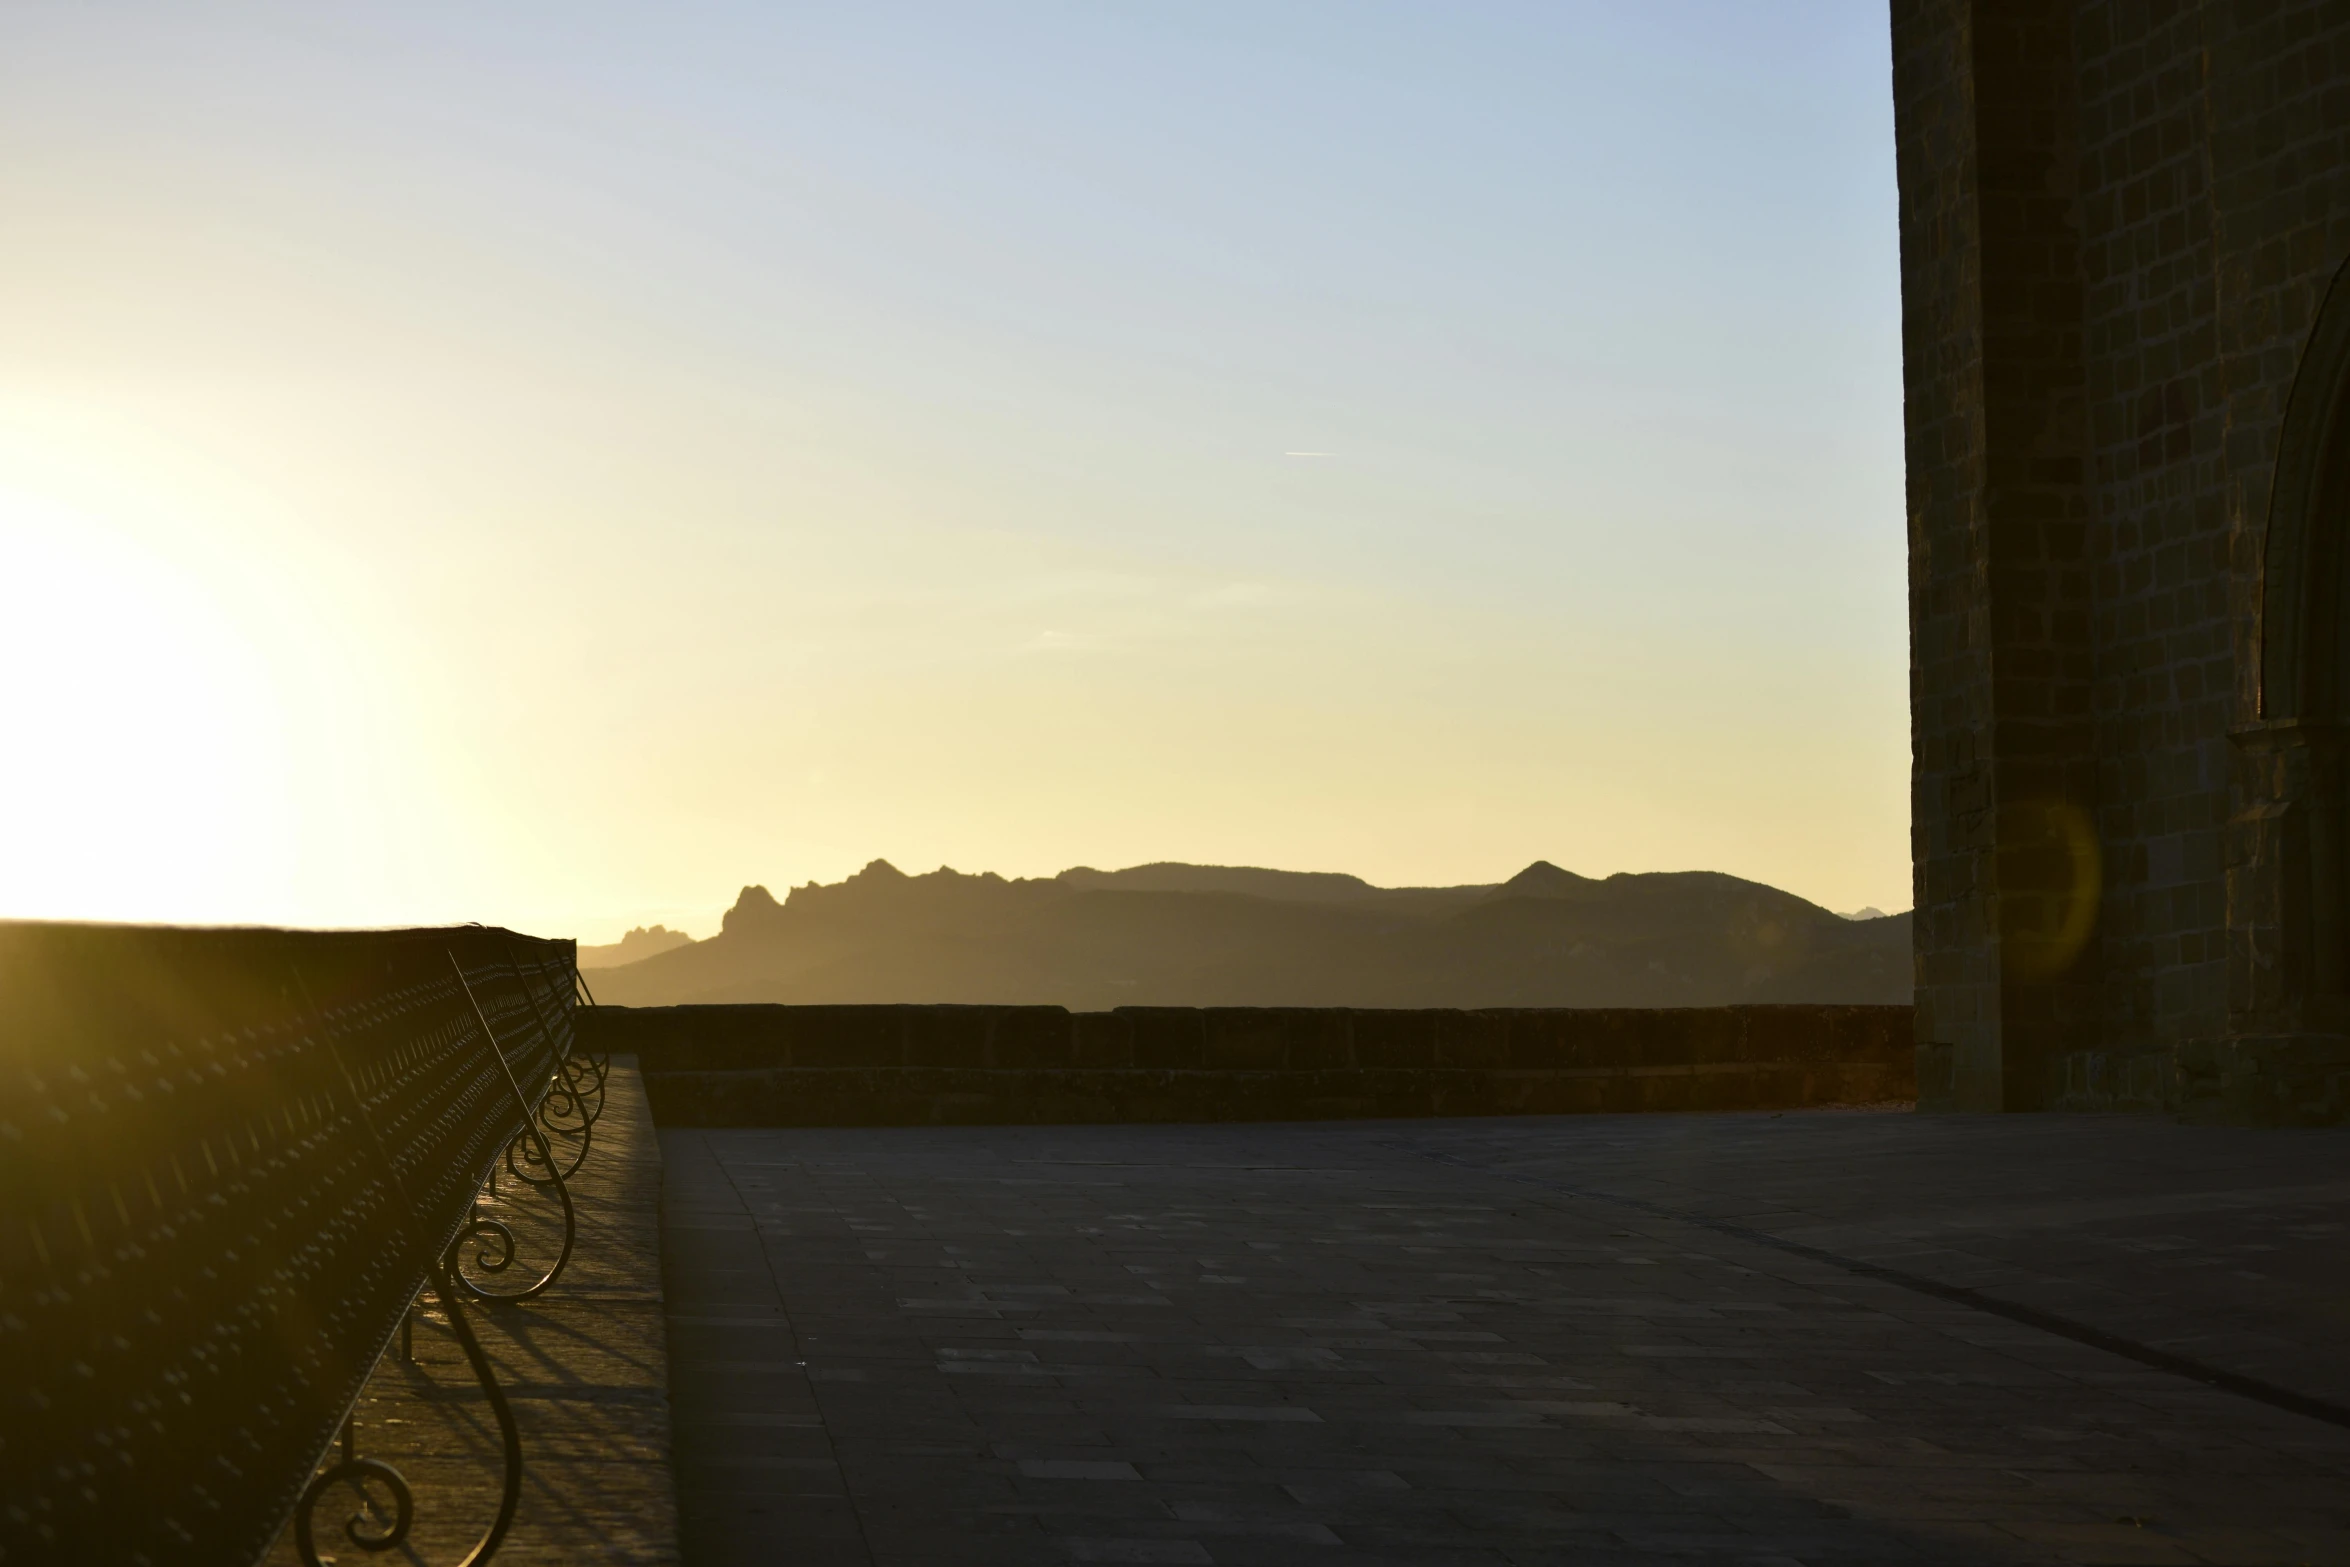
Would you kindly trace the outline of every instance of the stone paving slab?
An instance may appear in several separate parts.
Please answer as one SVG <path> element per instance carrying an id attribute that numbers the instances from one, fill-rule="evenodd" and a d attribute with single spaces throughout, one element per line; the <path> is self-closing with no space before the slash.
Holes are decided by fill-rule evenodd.
<path id="1" fill-rule="evenodd" d="M 2335 1372 L 2345 1135 L 2226 1131 L 2119 1118 L 1784 1115 L 1274 1125 L 665 1131 L 664 1243 L 684 1540 L 688 1562 L 925 1563 L 2350 1562 L 2350 1430 L 2203 1385 L 2068 1338 L 1707 1226 L 1732 1220 L 2044 1297 L 2112 1324 L 2329 1388 Z"/>
<path id="2" fill-rule="evenodd" d="M 2130 1338 L 2350 1406 L 2350 1129 L 2288 1130 L 2181 1126 L 2153 1116 L 1769 1116 L 1616 1118 L 1603 1136 L 1561 1140 L 1524 1121 L 1455 1125 L 1411 1142 L 1426 1155 L 1463 1158 L 1515 1179 L 1639 1200 L 1689 1214 L 1763 1229 L 1786 1239 L 2045 1308 Z"/>
<path id="3" fill-rule="evenodd" d="M 515 1412 L 525 1453 L 524 1486 L 514 1526 L 495 1559 L 499 1563 L 667 1567 L 678 1560 L 676 1506 L 671 1474 L 666 1328 L 660 1294 L 660 1152 L 634 1061 L 615 1059 L 590 1154 L 570 1184 L 579 1223 L 574 1255 L 555 1287 L 532 1303 L 468 1309 Z M 416 1495 L 416 1524 L 406 1548 L 387 1554 L 364 1553 L 343 1538 L 339 1525 L 363 1505 L 357 1495 L 317 1511 L 321 1551 L 343 1567 L 363 1562 L 451 1563 L 462 1559 L 495 1515 L 500 1480 L 499 1433 L 447 1324 L 428 1310 L 415 1328 L 413 1364 L 390 1355 L 380 1362 L 356 1413 L 359 1452 L 398 1468 Z M 560 1230 L 555 1203 L 508 1180 L 481 1211 L 510 1222 L 522 1243 L 515 1270 L 550 1259 Z M 292 1567 L 298 1560 L 289 1528 L 266 1559 L 270 1567 Z"/>

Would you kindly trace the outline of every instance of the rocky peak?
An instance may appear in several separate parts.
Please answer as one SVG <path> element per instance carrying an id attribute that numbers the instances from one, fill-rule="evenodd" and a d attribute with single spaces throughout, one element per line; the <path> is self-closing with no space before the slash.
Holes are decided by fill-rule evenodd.
<path id="1" fill-rule="evenodd" d="M 1590 879 L 1565 870 L 1546 860 L 1537 860 L 1508 880 L 1496 892 L 1496 897 L 1551 897 L 1572 896 L 1594 885 Z"/>
<path id="2" fill-rule="evenodd" d="M 725 914 L 722 924 L 723 933 L 734 934 L 755 930 L 771 925 L 781 917 L 782 909 L 764 885 L 749 885 L 741 889 L 736 902 Z"/>

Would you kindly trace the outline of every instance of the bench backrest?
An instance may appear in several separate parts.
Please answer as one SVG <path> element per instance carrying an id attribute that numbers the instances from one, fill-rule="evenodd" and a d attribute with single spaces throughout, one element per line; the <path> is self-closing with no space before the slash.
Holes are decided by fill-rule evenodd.
<path id="1" fill-rule="evenodd" d="M 526 1095 L 540 1094 L 569 1041 L 574 946 L 484 929 L 346 933 L 0 924 L 0 1562 L 249 1564 L 265 1551 L 438 1256 L 467 1217 L 477 1187 L 525 1116 L 457 978 L 460 967 Z"/>

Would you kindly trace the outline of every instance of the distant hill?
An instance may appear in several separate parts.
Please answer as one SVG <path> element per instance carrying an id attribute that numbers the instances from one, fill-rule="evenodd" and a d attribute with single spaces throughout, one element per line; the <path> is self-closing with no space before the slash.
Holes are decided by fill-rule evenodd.
<path id="1" fill-rule="evenodd" d="M 634 927 L 617 943 L 602 945 L 583 945 L 578 948 L 578 964 L 583 969 L 604 969 L 630 964 L 692 943 L 693 937 L 657 924 L 650 927 Z"/>
<path id="2" fill-rule="evenodd" d="M 594 982 L 600 1000 L 627 1005 L 727 1002 L 860 1003 L 893 1002 L 1042 1003 L 1095 1011 L 1126 1005 L 1479 1006 L 1674 1006 L 1756 1002 L 1906 1003 L 1911 997 L 1910 915 L 1852 920 L 1765 885 L 1707 871 L 1584 878 L 1540 860 L 1504 883 L 1441 888 L 1381 888 L 1347 875 L 1167 863 L 1107 872 L 1083 867 L 1032 880 L 942 870 L 911 877 L 879 859 L 839 884 L 794 887 L 780 905 L 763 886 L 745 887 L 718 935 L 600 972 Z"/>

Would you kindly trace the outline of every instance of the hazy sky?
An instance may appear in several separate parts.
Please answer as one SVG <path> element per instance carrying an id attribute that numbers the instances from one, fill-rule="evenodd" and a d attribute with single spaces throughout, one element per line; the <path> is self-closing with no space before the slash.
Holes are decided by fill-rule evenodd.
<path id="1" fill-rule="evenodd" d="M 325 923 L 485 920 L 599 940 L 652 919 L 707 932 L 741 883 L 834 879 L 870 859 L 1026 874 L 1165 859 L 1348 870 L 1387 884 L 1497 880 L 1540 856 L 1582 872 L 1720 868 L 1839 907 L 1908 905 L 1897 233 L 1882 0 L 1141 4 L 66 4 L 0 7 L 0 646 L 11 700 L 0 801 L 0 914 Z"/>

